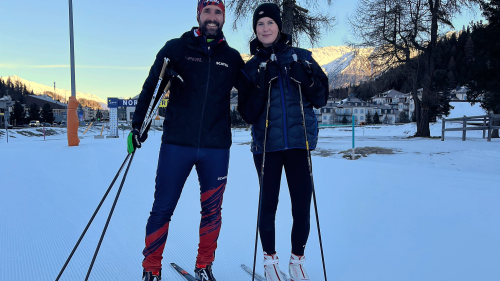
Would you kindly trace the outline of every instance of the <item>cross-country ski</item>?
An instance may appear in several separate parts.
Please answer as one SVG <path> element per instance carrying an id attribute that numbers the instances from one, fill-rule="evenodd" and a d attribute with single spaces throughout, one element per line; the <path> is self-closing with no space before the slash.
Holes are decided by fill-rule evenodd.
<path id="1" fill-rule="evenodd" d="M 174 263 L 170 263 L 173 268 L 187 280 L 190 281 L 196 281 L 196 278 L 194 277 L 186 271 L 176 264 Z"/>

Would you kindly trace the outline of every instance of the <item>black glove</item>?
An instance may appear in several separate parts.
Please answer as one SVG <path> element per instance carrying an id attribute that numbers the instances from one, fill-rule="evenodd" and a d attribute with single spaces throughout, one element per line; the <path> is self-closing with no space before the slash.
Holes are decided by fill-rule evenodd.
<path id="1" fill-rule="evenodd" d="M 272 61 L 268 61 L 265 67 L 265 70 L 263 67 L 259 66 L 259 79 L 257 87 L 259 90 L 261 95 L 267 94 L 269 83 L 272 79 L 278 77 L 279 70 L 279 66 L 276 62 Z"/>
<path id="2" fill-rule="evenodd" d="M 313 82 L 311 78 L 312 76 L 312 71 L 310 67 L 306 62 L 300 61 L 298 62 L 292 62 L 290 66 L 290 77 L 300 82 L 303 89 L 306 90 L 312 86 Z"/>
<path id="3" fill-rule="evenodd" d="M 166 68 L 168 69 L 165 70 L 164 79 L 165 80 L 169 81 L 170 80 L 173 84 L 175 80 L 176 82 L 174 83 L 180 83 L 178 84 L 183 85 L 184 83 L 183 79 L 178 73 L 171 69 Z"/>
<path id="4" fill-rule="evenodd" d="M 163 90 L 165 86 L 166 86 L 168 82 L 171 82 L 170 91 L 170 96 L 178 94 L 180 89 L 184 86 L 184 81 L 182 77 L 176 72 L 174 70 L 166 68 L 164 76 L 164 81 L 161 86 L 162 87 L 161 89 Z"/>
<path id="5" fill-rule="evenodd" d="M 131 153 L 135 151 L 135 149 L 141 148 L 141 143 L 142 143 L 146 140 L 148 136 L 147 131 L 144 132 L 142 136 L 139 136 L 139 133 L 140 134 L 138 129 L 133 129 L 130 133 L 127 140 L 127 149 L 128 153 Z"/>

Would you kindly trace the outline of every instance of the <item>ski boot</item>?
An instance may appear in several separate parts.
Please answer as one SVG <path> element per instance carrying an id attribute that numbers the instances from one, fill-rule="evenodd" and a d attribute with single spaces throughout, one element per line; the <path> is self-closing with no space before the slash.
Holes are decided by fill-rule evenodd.
<path id="1" fill-rule="evenodd" d="M 283 281 L 287 280 L 281 275 L 281 272 L 279 268 L 279 259 L 276 253 L 272 254 L 274 255 L 268 255 L 265 251 L 264 253 L 264 273 L 267 281 Z"/>
<path id="2" fill-rule="evenodd" d="M 143 276 L 142 281 L 160 281 L 161 279 L 161 269 L 159 272 L 143 271 Z"/>
<path id="3" fill-rule="evenodd" d="M 289 269 L 289 274 L 292 281 L 308 281 L 310 280 L 306 271 L 303 265 L 305 261 L 305 257 L 302 255 L 303 256 L 298 256 L 292 253 L 290 258 Z"/>
<path id="4" fill-rule="evenodd" d="M 207 264 L 205 268 L 200 268 L 196 267 L 195 270 L 195 276 L 196 280 L 203 281 L 216 281 L 216 280 L 212 273 L 212 266 Z"/>

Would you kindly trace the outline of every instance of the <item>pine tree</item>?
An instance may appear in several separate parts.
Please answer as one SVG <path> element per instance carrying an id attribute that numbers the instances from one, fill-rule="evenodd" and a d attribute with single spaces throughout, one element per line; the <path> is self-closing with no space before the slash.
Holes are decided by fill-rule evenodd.
<path id="1" fill-rule="evenodd" d="M 449 87 L 453 89 L 457 87 L 457 83 L 454 75 L 452 71 L 448 71 L 448 79 Z"/>
<path id="2" fill-rule="evenodd" d="M 331 29 L 336 21 L 334 17 L 317 8 L 319 0 L 271 0 L 267 1 L 261 0 L 232 0 L 227 4 L 228 8 L 232 10 L 235 16 L 232 29 L 236 30 L 238 23 L 247 18 L 252 16 L 255 9 L 262 3 L 269 2 L 277 4 L 280 8 L 282 12 L 283 33 L 287 34 L 292 36 L 292 45 L 298 45 L 301 36 L 305 36 L 312 45 L 319 43 L 322 31 L 327 31 Z M 317 11 L 313 14 L 303 7 L 311 7 Z M 331 5 L 333 0 L 326 0 L 326 5 Z"/>
<path id="3" fill-rule="evenodd" d="M 376 111 L 373 118 L 373 123 L 376 124 L 380 124 L 380 117 L 377 111 Z"/>
<path id="4" fill-rule="evenodd" d="M 25 113 L 24 108 L 20 102 L 16 101 L 14 105 L 13 116 L 13 121 L 14 119 L 16 123 L 14 124 L 18 125 L 22 124 L 22 122 L 25 117 Z"/>
<path id="5" fill-rule="evenodd" d="M 474 46 L 472 38 L 472 36 L 469 36 L 469 37 L 466 44 L 464 48 L 465 55 L 465 59 L 467 63 L 470 63 L 474 61 Z"/>
<path id="6" fill-rule="evenodd" d="M 47 122 L 52 123 L 54 119 L 53 114 L 51 107 L 49 103 L 45 103 L 42 108 L 42 117 L 45 122 Z"/>
<path id="7" fill-rule="evenodd" d="M 401 113 L 400 111 L 399 118 L 399 123 L 409 123 L 410 121 L 408 114 L 407 115 L 406 111 L 402 111 Z"/>
<path id="8" fill-rule="evenodd" d="M 372 116 L 369 110 L 367 110 L 366 117 L 365 116 L 367 124 L 372 124 L 373 120 L 372 122 Z"/>
<path id="9" fill-rule="evenodd" d="M 33 120 L 39 120 L 40 118 L 40 110 L 39 106 L 35 103 L 32 103 L 29 110 L 30 119 Z"/>
<path id="10" fill-rule="evenodd" d="M 474 26 L 474 39 L 477 40 L 476 45 L 478 49 L 476 53 L 474 64 L 474 69 L 471 75 L 472 82 L 468 85 L 471 90 L 467 94 L 468 98 L 472 103 L 479 102 L 483 108 L 493 112 L 495 114 L 500 114 L 500 46 L 497 39 L 500 38 L 500 0 L 491 0 L 482 2 L 481 7 L 483 10 L 483 15 L 488 19 L 489 25 L 478 25 Z M 500 120 L 495 118 L 492 122 L 492 126 L 500 126 Z M 500 137 L 498 130 L 493 130 L 492 137 L 496 138 Z"/>
<path id="11" fill-rule="evenodd" d="M 456 69 L 456 64 L 454 59 L 453 56 L 452 56 L 449 61 L 448 66 L 448 68 L 447 69 L 451 71 L 455 71 Z"/>

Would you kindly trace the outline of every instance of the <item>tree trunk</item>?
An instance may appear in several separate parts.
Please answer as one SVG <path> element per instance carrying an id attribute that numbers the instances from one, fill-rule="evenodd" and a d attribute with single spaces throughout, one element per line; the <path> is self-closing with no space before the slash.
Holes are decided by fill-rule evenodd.
<path id="1" fill-rule="evenodd" d="M 430 137 L 430 130 L 429 126 L 430 114 L 430 99 L 432 88 L 432 82 L 433 72 L 435 67 L 436 55 L 438 55 L 434 51 L 437 44 L 438 34 L 438 19 L 440 7 L 440 0 L 428 0 L 430 11 L 432 15 L 431 18 L 431 37 L 429 45 L 427 48 L 426 55 L 427 60 L 425 66 L 426 71 L 424 81 L 424 87 L 422 95 L 421 110 L 421 117 L 419 122 L 417 122 L 417 131 L 415 136 L 424 137 Z"/>
<path id="2" fill-rule="evenodd" d="M 288 35 L 292 36 L 294 31 L 293 20 L 293 12 L 295 4 L 295 0 L 283 0 L 283 7 L 282 16 L 283 28 L 282 32 Z M 292 38 L 292 44 L 294 44 L 295 43 L 297 38 Z"/>

